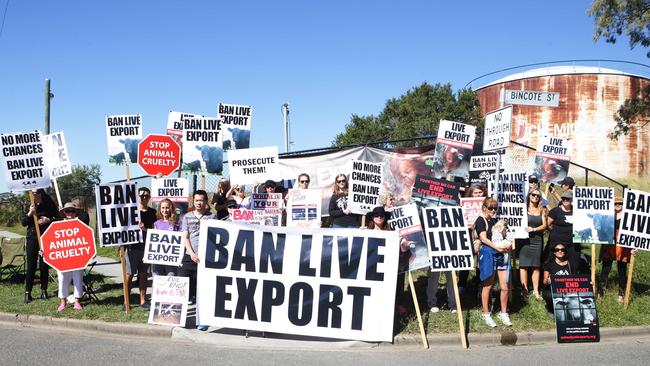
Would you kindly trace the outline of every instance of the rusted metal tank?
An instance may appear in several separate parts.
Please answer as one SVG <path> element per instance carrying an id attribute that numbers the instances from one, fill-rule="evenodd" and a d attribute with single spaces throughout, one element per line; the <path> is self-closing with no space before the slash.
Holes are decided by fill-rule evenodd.
<path id="1" fill-rule="evenodd" d="M 629 136 L 624 136 L 615 141 L 610 140 L 607 135 L 615 126 L 614 114 L 625 100 L 639 95 L 642 90 L 650 84 L 650 78 L 599 67 L 556 66 L 528 71 L 511 75 L 475 89 L 484 114 L 503 106 L 502 90 L 519 90 L 561 93 L 558 107 L 519 105 L 513 105 L 512 141 L 517 141 L 533 147 L 537 146 L 538 136 L 550 136 L 570 139 L 573 143 L 572 161 L 598 171 L 609 177 L 618 178 L 633 176 L 646 177 L 650 175 L 649 160 L 650 126 L 640 129 L 633 129 Z"/>

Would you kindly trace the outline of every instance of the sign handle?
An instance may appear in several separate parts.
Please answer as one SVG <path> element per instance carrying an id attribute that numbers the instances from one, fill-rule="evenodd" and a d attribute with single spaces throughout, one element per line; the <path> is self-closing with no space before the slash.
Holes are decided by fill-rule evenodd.
<path id="1" fill-rule="evenodd" d="M 63 206 L 59 189 L 58 185 L 57 180 L 58 179 L 54 178 L 52 180 L 55 191 L 58 204 L 59 208 L 62 208 Z"/>
<path id="2" fill-rule="evenodd" d="M 459 327 L 459 331 L 461 338 L 462 346 L 465 350 L 468 348 L 467 339 L 465 331 L 464 321 L 462 312 L 462 308 L 460 300 L 459 292 L 458 288 L 456 271 L 451 271 L 452 276 L 451 280 L 452 280 L 456 305 Z M 451 279 L 446 279 L 449 280 Z"/>
<path id="3" fill-rule="evenodd" d="M 123 292 L 125 312 L 128 314 L 130 313 L 129 287 L 128 280 L 128 276 L 126 272 L 126 259 L 125 246 L 120 246 L 119 249 L 121 266 L 122 272 L 123 288 Z M 125 165 L 126 173 L 126 182 L 130 181 L 130 170 L 128 160 L 127 160 Z"/>
<path id="4" fill-rule="evenodd" d="M 361 222 L 361 227 L 366 227 L 366 215 L 362 215 Z M 410 276 L 410 271 L 409 274 Z"/>
<path id="5" fill-rule="evenodd" d="M 39 246 L 39 250 L 42 250 L 42 245 L 40 229 L 38 221 L 39 220 L 37 215 L 35 211 L 33 217 L 32 215 L 33 219 L 37 236 Z M 34 196 L 32 191 L 30 190 L 29 192 L 30 204 L 36 206 L 34 200 Z M 49 279 L 45 279 L 46 282 Z"/>
<path id="6" fill-rule="evenodd" d="M 206 181 L 205 174 L 202 174 L 201 177 L 201 189 L 204 190 L 205 190 L 205 183 Z"/>
<path id="7" fill-rule="evenodd" d="M 626 288 L 624 303 L 624 309 L 627 309 L 629 304 L 629 300 L 631 291 L 632 279 L 634 267 L 635 259 L 636 256 L 632 255 L 631 257 L 630 264 L 627 281 Z"/>
<path id="8" fill-rule="evenodd" d="M 428 341 L 424 327 L 417 297 L 411 273 L 410 271 L 407 271 L 408 275 L 409 287 L 411 292 L 412 298 L 418 321 L 419 328 L 423 346 L 423 348 L 428 349 L 429 345 Z"/>
<path id="9" fill-rule="evenodd" d="M 591 276 L 593 293 L 594 293 L 597 298 L 597 292 L 596 271 L 596 251 L 595 244 L 591 243 Z"/>

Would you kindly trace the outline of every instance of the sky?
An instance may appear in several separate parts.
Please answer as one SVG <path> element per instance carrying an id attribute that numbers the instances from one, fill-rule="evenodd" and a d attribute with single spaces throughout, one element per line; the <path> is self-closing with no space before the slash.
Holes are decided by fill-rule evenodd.
<path id="1" fill-rule="evenodd" d="M 274 146 L 285 152 L 281 106 L 287 101 L 290 107 L 292 151 L 329 147 L 337 134 L 343 132 L 352 115 L 379 114 L 387 101 L 422 83 L 450 83 L 456 91 L 476 77 L 504 68 L 540 62 L 581 59 L 611 59 L 649 64 L 643 48 L 630 49 L 625 37 L 615 44 L 593 41 L 594 21 L 586 13 L 591 1 L 550 0 L 542 2 L 516 1 L 281 1 L 86 1 L 55 1 L 0 0 L 0 16 L 9 2 L 0 39 L 0 133 L 10 133 L 44 128 L 44 79 L 51 79 L 51 132 L 64 131 L 73 164 L 101 164 L 104 182 L 125 178 L 124 167 L 108 167 L 105 115 L 141 114 L 145 133 L 164 133 L 169 110 L 215 116 L 218 102 L 253 106 L 251 147 Z M 132 167 L 132 177 L 145 174 L 139 167 Z M 0 192 L 6 191 L 6 182 L 1 180 Z"/>

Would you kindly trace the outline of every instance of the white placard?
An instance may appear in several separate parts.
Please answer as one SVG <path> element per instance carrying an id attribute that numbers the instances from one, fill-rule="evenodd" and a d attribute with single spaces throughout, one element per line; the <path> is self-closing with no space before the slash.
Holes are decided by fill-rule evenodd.
<path id="1" fill-rule="evenodd" d="M 414 270 L 431 266 L 431 261 L 429 255 L 428 246 L 424 234 L 420 220 L 418 206 L 414 203 L 410 203 L 402 206 L 395 207 L 390 211 L 391 215 L 387 223 L 391 229 L 397 231 L 400 237 L 400 252 L 399 271 L 401 272 Z"/>
<path id="2" fill-rule="evenodd" d="M 431 270 L 434 272 L 440 272 L 454 270 L 472 270 L 474 267 L 474 257 L 472 252 L 470 235 L 465 224 L 462 210 L 460 206 L 439 206 L 437 207 L 422 207 L 422 218 L 424 221 L 425 232 L 429 247 L 429 254 L 431 258 Z"/>
<path id="3" fill-rule="evenodd" d="M 57 132 L 48 135 L 44 135 L 44 149 L 45 159 L 51 178 L 58 178 L 70 174 L 72 169 L 63 132 Z"/>
<path id="4" fill-rule="evenodd" d="M 379 195 L 382 188 L 383 174 L 383 163 L 374 163 L 361 160 L 352 160 L 352 167 L 350 175 L 348 195 L 348 208 L 355 214 L 365 214 L 379 205 L 378 202 Z"/>
<path id="5" fill-rule="evenodd" d="M 270 179 L 276 181 L 281 179 L 277 146 L 266 147 L 232 150 L 228 152 L 229 173 L 231 181 L 240 184 L 257 184 Z"/>
<path id="6" fill-rule="evenodd" d="M 250 146 L 250 135 L 252 119 L 252 106 L 219 103 L 218 108 L 218 117 L 222 121 L 224 138 L 223 139 L 223 146 L 224 150 L 231 150 L 248 149 Z"/>
<path id="7" fill-rule="evenodd" d="M 189 277 L 161 276 L 154 276 L 153 279 L 151 299 L 151 306 L 148 321 L 147 323 L 171 326 L 185 326 L 189 296 Z"/>
<path id="8" fill-rule="evenodd" d="M 495 218 L 506 220 L 508 225 L 508 237 L 519 238 L 529 238 L 529 233 L 525 230 L 528 226 L 528 219 L 526 201 L 527 188 L 528 182 L 526 172 L 515 172 L 511 173 L 501 173 L 499 183 L 499 194 L 497 198 L 498 206 Z M 496 175 L 493 175 L 488 184 L 489 192 L 490 196 L 494 196 Z"/>
<path id="9" fill-rule="evenodd" d="M 504 90 L 504 104 L 540 106 L 559 107 L 560 93 L 556 92 L 530 91 L 522 90 Z"/>
<path id="10" fill-rule="evenodd" d="M 620 227 L 618 233 L 617 244 L 624 247 L 641 250 L 650 251 L 650 193 L 631 189 L 627 189 L 625 192 L 623 214 Z"/>
<path id="11" fill-rule="evenodd" d="M 95 186 L 96 203 L 97 213 L 97 227 L 100 245 L 106 247 L 133 244 L 143 242 L 143 235 L 142 231 L 139 227 L 140 219 L 140 212 L 139 208 L 140 200 L 138 193 L 137 182 L 123 182 L 121 183 L 112 183 Z"/>
<path id="12" fill-rule="evenodd" d="M 573 242 L 578 243 L 609 244 L 614 244 L 615 217 L 614 214 L 614 189 L 607 187 L 580 187 L 576 186 L 573 190 L 574 195 L 573 202 Z"/>
<path id="13" fill-rule="evenodd" d="M 183 120 L 183 144 L 182 153 L 183 159 L 182 170 L 189 173 L 216 174 L 221 174 L 223 167 L 223 150 L 222 145 L 223 137 L 221 123 L 217 118 L 199 117 L 187 118 Z"/>
<path id="14" fill-rule="evenodd" d="M 368 341 L 391 341 L 393 336 L 393 321 L 385 321 L 393 316 L 397 273 L 399 239 L 396 232 L 374 230 L 293 228 L 243 225 L 217 220 L 207 220 L 200 225 L 197 308 L 201 324 L 230 328 Z"/>
<path id="15" fill-rule="evenodd" d="M 151 196 L 152 202 L 158 202 L 166 198 L 174 202 L 188 202 L 189 192 L 189 183 L 187 178 L 152 178 L 151 183 Z"/>
<path id="16" fill-rule="evenodd" d="M 173 111 L 168 112 L 167 128 L 166 133 L 172 136 L 177 136 L 182 138 L 183 135 L 184 119 L 196 118 L 197 117 L 201 117 L 203 116 L 193 114 Z"/>
<path id="17" fill-rule="evenodd" d="M 30 132 L 22 132 L 10 134 L 0 134 L 1 145 L 5 178 L 8 189 L 14 192 L 19 192 L 42 188 L 47 188 L 51 185 L 51 181 L 44 157 L 44 150 L 42 140 L 42 136 L 39 131 L 34 131 Z"/>
<path id="18" fill-rule="evenodd" d="M 143 138 L 142 123 L 142 116 L 138 114 L 136 115 L 128 115 L 106 116 L 106 125 L 108 152 L 110 165 L 121 165 L 128 164 L 133 165 L 138 163 L 138 145 Z"/>
<path id="19" fill-rule="evenodd" d="M 483 153 L 495 151 L 507 148 L 510 142 L 512 111 L 512 105 L 489 113 L 485 116 L 485 123 L 483 145 Z"/>
<path id="20" fill-rule="evenodd" d="M 549 183 L 558 183 L 568 176 L 568 172 L 570 164 L 571 149 L 572 145 L 571 141 L 559 138 L 546 136 L 538 138 L 538 144 L 534 164 L 534 174 L 542 181 Z"/>
<path id="21" fill-rule="evenodd" d="M 179 267 L 182 261 L 184 252 L 183 237 L 183 233 L 167 230 L 148 229 L 146 237 L 147 237 L 143 262 L 145 263 Z"/>

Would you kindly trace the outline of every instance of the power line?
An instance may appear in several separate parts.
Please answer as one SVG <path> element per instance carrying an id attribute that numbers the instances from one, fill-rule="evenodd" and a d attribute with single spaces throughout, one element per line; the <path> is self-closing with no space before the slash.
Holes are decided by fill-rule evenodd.
<path id="1" fill-rule="evenodd" d="M 1 39 L 2 35 L 4 27 L 6 17 L 7 13 L 8 7 L 10 0 L 7 0 L 5 7 L 3 16 L 2 20 L 2 24 L 0 26 L 0 37 Z"/>

